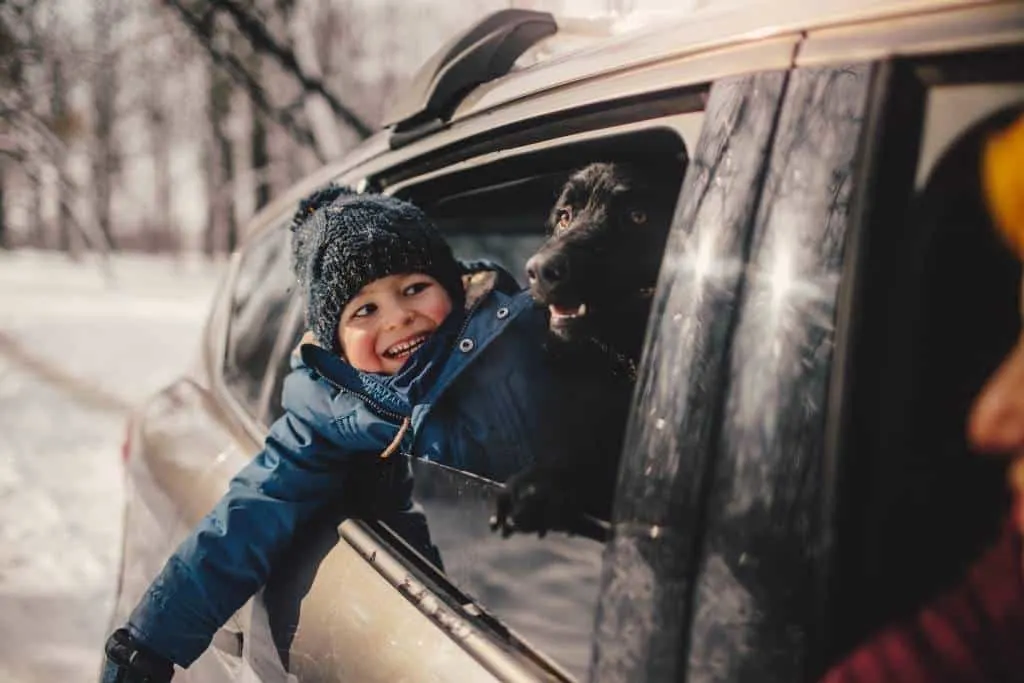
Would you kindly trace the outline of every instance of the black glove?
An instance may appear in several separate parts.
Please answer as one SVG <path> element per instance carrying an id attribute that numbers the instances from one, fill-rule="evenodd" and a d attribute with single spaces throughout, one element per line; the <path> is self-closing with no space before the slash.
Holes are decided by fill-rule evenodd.
<path id="1" fill-rule="evenodd" d="M 105 648 L 106 657 L 100 683 L 170 683 L 174 672 L 172 662 L 149 649 L 131 636 L 127 629 L 122 628 L 115 631 L 108 639 Z"/>

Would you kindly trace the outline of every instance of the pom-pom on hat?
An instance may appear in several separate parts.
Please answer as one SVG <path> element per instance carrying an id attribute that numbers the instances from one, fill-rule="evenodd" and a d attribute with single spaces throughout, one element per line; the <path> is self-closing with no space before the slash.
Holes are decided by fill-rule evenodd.
<path id="1" fill-rule="evenodd" d="M 292 271 L 301 286 L 305 286 L 302 281 L 305 275 L 306 267 L 313 240 L 311 236 L 313 223 L 310 219 L 316 211 L 342 197 L 348 197 L 356 194 L 355 190 L 350 187 L 331 183 L 326 186 L 319 188 L 300 202 L 296 211 L 292 217 L 289 228 L 292 234 L 291 241 Z"/>

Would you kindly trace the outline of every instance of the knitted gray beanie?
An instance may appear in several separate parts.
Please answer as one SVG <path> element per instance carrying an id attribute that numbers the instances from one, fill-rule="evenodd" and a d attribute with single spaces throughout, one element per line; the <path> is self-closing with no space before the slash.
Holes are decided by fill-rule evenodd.
<path id="1" fill-rule="evenodd" d="M 435 278 L 451 297 L 454 311 L 462 307 L 464 296 L 460 267 L 447 243 L 430 219 L 418 207 L 393 197 L 373 194 L 343 195 L 314 211 L 302 229 L 308 244 L 304 245 L 305 257 L 303 272 L 296 274 L 307 298 L 306 322 L 320 345 L 336 353 L 342 353 L 337 338 L 337 326 L 344 307 L 369 282 L 395 274 L 423 273 Z"/>
<path id="2" fill-rule="evenodd" d="M 292 234 L 291 241 L 291 263 L 293 273 L 300 284 L 304 279 L 310 253 L 314 245 L 313 230 L 313 221 L 309 220 L 315 211 L 343 197 L 355 195 L 356 191 L 351 187 L 338 185 L 333 182 L 318 189 L 300 201 L 297 209 L 292 218 L 289 228 Z"/>

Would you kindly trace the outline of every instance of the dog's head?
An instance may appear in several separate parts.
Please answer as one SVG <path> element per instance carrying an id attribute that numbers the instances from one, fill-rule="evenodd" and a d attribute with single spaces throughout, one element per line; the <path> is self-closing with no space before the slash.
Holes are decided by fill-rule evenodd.
<path id="1" fill-rule="evenodd" d="M 526 265 L 532 297 L 550 310 L 550 329 L 557 338 L 568 343 L 596 340 L 635 361 L 639 355 L 647 316 L 684 168 L 683 164 L 653 167 L 616 163 L 593 163 L 575 172 L 565 184 L 549 218 L 549 238 Z"/>

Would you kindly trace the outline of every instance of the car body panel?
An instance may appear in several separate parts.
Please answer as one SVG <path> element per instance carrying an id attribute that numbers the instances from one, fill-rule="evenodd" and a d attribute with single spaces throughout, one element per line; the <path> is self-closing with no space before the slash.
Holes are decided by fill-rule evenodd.
<path id="1" fill-rule="evenodd" d="M 550 90 L 559 89 L 593 79 L 603 79 L 616 73 L 640 70 L 656 63 L 684 62 L 686 58 L 707 53 L 729 54 L 763 42 L 831 30 L 862 35 L 862 39 L 884 44 L 891 49 L 914 49 L 919 41 L 951 48 L 964 47 L 958 41 L 979 39 L 978 33 L 1003 33 L 1017 25 L 1023 11 L 1016 2 L 979 2 L 975 0 L 847 0 L 809 4 L 798 1 L 738 4 L 724 9 L 708 8 L 652 27 L 609 39 L 598 46 L 591 47 L 509 75 L 485 85 L 463 107 L 456 111 L 453 122 L 526 97 L 535 98 Z M 856 40 L 845 45 L 851 52 L 836 52 L 832 57 L 838 61 L 857 59 L 861 47 Z M 747 64 L 757 70 L 779 68 L 777 64 L 752 61 Z M 972 20 L 971 31 L 964 31 L 964 18 Z"/>

